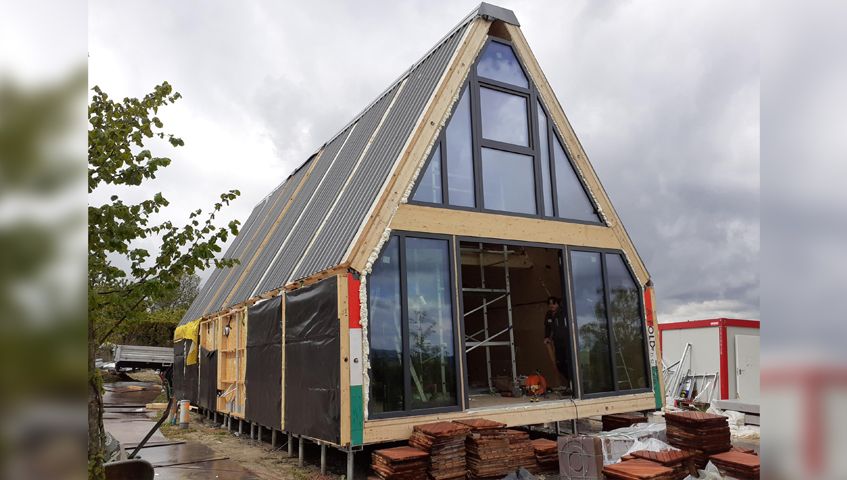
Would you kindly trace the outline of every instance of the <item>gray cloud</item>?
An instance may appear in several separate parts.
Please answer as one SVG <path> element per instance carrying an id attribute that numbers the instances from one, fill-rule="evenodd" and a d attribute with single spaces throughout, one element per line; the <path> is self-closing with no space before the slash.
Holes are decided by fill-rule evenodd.
<path id="1" fill-rule="evenodd" d="M 727 1 L 667 2 L 620 2 L 586 0 L 567 2 L 501 2 L 516 12 L 528 39 L 656 283 L 662 320 L 725 315 L 758 317 L 759 189 L 759 78 L 756 6 Z M 217 192 L 238 187 L 245 193 L 227 215 L 245 220 L 253 205 L 375 97 L 468 12 L 477 2 L 273 2 L 238 4 L 227 2 L 150 2 L 131 4 L 95 0 L 90 7 L 90 81 L 118 95 L 141 95 L 161 80 L 169 80 L 186 98 L 164 115 L 170 129 L 185 137 L 187 146 L 174 152 L 175 163 L 155 185 L 174 201 L 170 215 L 186 215 L 190 209 L 210 204 Z"/>

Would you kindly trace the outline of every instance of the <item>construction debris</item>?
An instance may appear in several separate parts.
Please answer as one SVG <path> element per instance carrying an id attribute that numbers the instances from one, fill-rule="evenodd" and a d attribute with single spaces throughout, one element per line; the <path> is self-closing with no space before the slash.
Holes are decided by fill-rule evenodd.
<path id="1" fill-rule="evenodd" d="M 728 451 L 731 447 L 730 429 L 725 417 L 717 415 L 694 411 L 668 412 L 665 416 L 667 428 L 667 437 L 669 445 L 685 450 L 691 450 L 694 454 L 695 463 L 699 469 L 704 468 L 710 455 Z"/>
<path id="2" fill-rule="evenodd" d="M 466 436 L 471 428 L 467 426 L 452 422 L 438 422 L 414 426 L 409 442 L 410 446 L 426 451 L 430 455 L 427 473 L 432 480 L 444 480 L 465 478 L 467 472 L 466 467 L 466 451 L 465 444 Z"/>
<path id="3" fill-rule="evenodd" d="M 750 453 L 744 453 L 737 451 L 730 451 L 709 456 L 710 461 L 723 473 L 729 476 L 742 480 L 758 480 L 760 477 L 760 460 L 758 456 Z"/>
<path id="4" fill-rule="evenodd" d="M 381 479 L 392 480 L 412 480 L 425 478 L 429 462 L 429 456 L 427 452 L 413 447 L 405 446 L 379 450 L 372 452 L 372 469 Z"/>

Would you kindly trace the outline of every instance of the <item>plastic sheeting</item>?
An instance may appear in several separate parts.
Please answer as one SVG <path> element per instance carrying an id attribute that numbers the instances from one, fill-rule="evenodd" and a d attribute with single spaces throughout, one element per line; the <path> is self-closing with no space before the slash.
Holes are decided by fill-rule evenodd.
<path id="1" fill-rule="evenodd" d="M 285 386 L 285 431 L 338 444 L 340 440 L 340 326 L 338 316 L 337 289 L 337 277 L 332 277 L 315 284 L 287 293 L 285 299 L 285 359 L 286 363 Z"/>
<path id="2" fill-rule="evenodd" d="M 174 343 L 176 344 L 181 341 L 189 341 L 189 351 L 185 353 L 185 361 L 186 365 L 196 365 L 198 358 L 199 328 L 200 320 L 198 319 L 176 328 L 174 335 Z"/>
<path id="3" fill-rule="evenodd" d="M 185 358 L 184 354 L 185 348 L 185 342 L 181 340 L 174 343 L 174 361 L 172 369 L 172 382 L 174 395 L 177 401 L 179 400 L 186 399 L 186 388 L 184 376 L 185 364 Z"/>
<path id="4" fill-rule="evenodd" d="M 279 428 L 281 423 L 282 368 L 281 364 L 282 356 L 281 298 L 277 297 L 248 308 L 247 323 L 245 379 L 246 390 L 245 417 L 265 427 Z"/>
<path id="5" fill-rule="evenodd" d="M 209 351 L 201 347 L 200 352 L 199 373 L 200 377 L 197 404 L 209 410 L 217 410 L 217 350 Z"/>

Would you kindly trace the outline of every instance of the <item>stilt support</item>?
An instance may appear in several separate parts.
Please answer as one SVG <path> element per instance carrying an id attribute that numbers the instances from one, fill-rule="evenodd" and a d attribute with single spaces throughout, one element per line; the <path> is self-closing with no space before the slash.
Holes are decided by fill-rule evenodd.
<path id="1" fill-rule="evenodd" d="M 288 432 L 287 437 L 288 458 L 292 458 L 294 455 L 293 451 L 294 445 L 294 438 L 292 434 Z"/>
<path id="2" fill-rule="evenodd" d="M 299 438 L 298 447 L 298 466 L 301 467 L 304 465 L 304 449 L 303 451 L 304 443 L 304 439 L 301 435 Z"/>
<path id="3" fill-rule="evenodd" d="M 321 473 L 323 476 L 326 472 L 326 444 L 322 443 L 320 445 L 320 465 Z"/>
<path id="4" fill-rule="evenodd" d="M 346 480 L 352 480 L 354 471 L 354 451 L 351 449 L 347 449 L 347 473 Z"/>
<path id="5" fill-rule="evenodd" d="M 271 432 L 271 448 L 275 448 L 276 447 L 277 431 L 274 429 L 272 429 Z"/>

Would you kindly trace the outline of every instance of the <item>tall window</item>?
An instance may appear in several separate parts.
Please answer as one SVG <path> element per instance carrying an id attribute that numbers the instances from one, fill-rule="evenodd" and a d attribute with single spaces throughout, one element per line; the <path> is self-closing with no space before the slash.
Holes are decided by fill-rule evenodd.
<path id="1" fill-rule="evenodd" d="M 412 197 L 413 202 L 450 205 L 456 207 L 546 217 L 600 224 L 596 210 L 574 168 L 532 84 L 509 43 L 491 38 L 484 48 L 455 107 L 451 118 L 435 145 Z"/>
<path id="2" fill-rule="evenodd" d="M 620 254 L 572 250 L 570 254 L 575 321 L 577 332 L 577 354 L 582 392 L 586 394 L 620 391 L 640 390 L 648 388 L 646 352 L 640 290 Z"/>
<path id="3" fill-rule="evenodd" d="M 369 411 L 375 414 L 434 408 L 454 407 L 458 404 L 457 390 L 455 337 L 453 327 L 454 310 L 449 240 L 444 239 L 393 235 L 374 266 L 369 282 L 369 330 L 371 351 Z"/>

